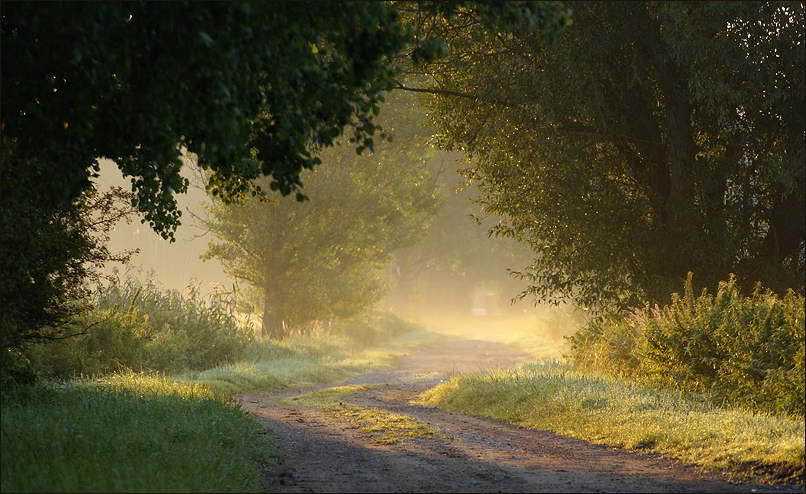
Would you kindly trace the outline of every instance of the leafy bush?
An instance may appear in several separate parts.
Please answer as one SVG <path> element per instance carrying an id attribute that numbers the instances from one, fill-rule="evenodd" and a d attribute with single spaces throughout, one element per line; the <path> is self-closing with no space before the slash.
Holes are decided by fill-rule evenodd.
<path id="1" fill-rule="evenodd" d="M 77 375 L 100 375 L 128 368 L 142 370 L 145 359 L 145 347 L 147 335 L 152 331 L 143 317 L 138 318 L 135 314 L 106 310 L 90 312 L 73 318 L 70 325 L 74 331 L 87 331 L 83 334 L 61 340 L 32 345 L 30 353 L 39 374 L 56 377 L 69 377 Z"/>
<path id="2" fill-rule="evenodd" d="M 716 296 L 709 295 L 705 289 L 699 297 L 694 297 L 690 273 L 682 296 L 673 293 L 671 305 L 661 307 L 646 307 L 623 316 L 611 314 L 595 320 L 571 338 L 572 347 L 570 357 L 577 366 L 633 377 L 656 384 L 709 394 L 715 399 L 765 410 L 803 415 L 806 407 L 804 400 L 804 297 L 790 290 L 782 299 L 758 285 L 750 297 L 742 297 L 733 277 L 720 283 Z"/>
<path id="3" fill-rule="evenodd" d="M 143 282 L 129 277 L 124 283 L 116 282 L 97 289 L 94 298 L 95 310 L 72 319 L 71 326 L 83 334 L 57 341 L 35 344 L 31 351 L 32 358 L 41 373 L 54 377 L 69 377 L 77 375 L 100 375 L 126 368 L 136 370 L 154 370 L 171 373 L 187 369 L 205 369 L 240 357 L 252 335 L 251 329 L 240 324 L 235 315 L 233 300 L 218 297 L 202 298 L 197 287 L 192 287 L 186 296 L 175 290 L 163 291 L 151 281 Z"/>

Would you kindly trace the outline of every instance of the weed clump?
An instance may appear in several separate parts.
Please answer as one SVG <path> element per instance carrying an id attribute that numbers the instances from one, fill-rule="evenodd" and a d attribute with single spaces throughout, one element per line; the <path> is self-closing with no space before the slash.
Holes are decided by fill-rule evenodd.
<path id="1" fill-rule="evenodd" d="M 74 317 L 70 324 L 76 336 L 50 342 L 41 342 L 32 346 L 30 354 L 37 370 L 46 377 L 65 378 L 77 376 L 98 376 L 126 369 L 141 371 L 147 370 L 172 373 L 188 370 L 200 370 L 241 358 L 254 332 L 238 321 L 233 300 L 219 297 L 202 298 L 197 287 L 192 287 L 186 295 L 175 290 L 163 291 L 152 281 L 142 282 L 134 278 L 128 278 L 123 282 L 117 282 L 98 288 L 94 295 L 94 310 Z"/>
<path id="2" fill-rule="evenodd" d="M 673 294 L 671 305 L 646 307 L 625 315 L 609 314 L 593 321 L 571 338 L 570 360 L 579 368 L 619 375 L 656 385 L 706 394 L 716 401 L 771 412 L 804 416 L 804 297 L 790 290 L 782 299 L 757 285 L 751 297 L 742 296 L 733 277 L 721 283 L 715 296 L 704 290 L 698 298 L 693 295 L 691 272 L 681 295 Z"/>

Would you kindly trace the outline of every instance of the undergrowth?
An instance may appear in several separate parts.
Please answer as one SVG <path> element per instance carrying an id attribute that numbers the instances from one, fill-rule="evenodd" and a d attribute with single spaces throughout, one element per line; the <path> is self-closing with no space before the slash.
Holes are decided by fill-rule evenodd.
<path id="1" fill-rule="evenodd" d="M 175 290 L 163 290 L 152 280 L 140 281 L 135 277 L 98 287 L 93 298 L 94 310 L 74 318 L 67 332 L 76 335 L 62 340 L 40 342 L 32 345 L 29 353 L 34 367 L 40 376 L 63 379 L 80 376 L 92 377 L 123 370 L 150 371 L 173 373 L 188 369 L 203 369 L 240 358 L 253 338 L 253 329 L 239 322 L 232 297 L 220 296 L 203 297 L 194 285 L 185 294 Z"/>
<path id="2" fill-rule="evenodd" d="M 593 321 L 571 338 L 570 360 L 579 368 L 619 375 L 654 385 L 707 394 L 718 403 L 724 402 L 754 410 L 804 415 L 804 297 L 790 291 L 781 298 L 757 286 L 750 297 L 742 296 L 733 278 L 721 283 L 715 296 L 704 290 L 698 298 L 693 295 L 690 273 L 682 296 L 674 293 L 671 305 L 660 307 L 646 307 L 626 315 L 611 315 Z"/>

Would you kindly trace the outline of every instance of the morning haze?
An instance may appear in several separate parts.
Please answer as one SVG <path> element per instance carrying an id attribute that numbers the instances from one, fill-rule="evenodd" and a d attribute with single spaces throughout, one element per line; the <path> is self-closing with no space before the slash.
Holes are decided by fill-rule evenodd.
<path id="1" fill-rule="evenodd" d="M 15 2 L 0 3 L 0 492 L 803 492 L 806 400 L 804 296 L 806 289 L 806 46 L 803 2 L 560 1 L 556 2 Z"/>

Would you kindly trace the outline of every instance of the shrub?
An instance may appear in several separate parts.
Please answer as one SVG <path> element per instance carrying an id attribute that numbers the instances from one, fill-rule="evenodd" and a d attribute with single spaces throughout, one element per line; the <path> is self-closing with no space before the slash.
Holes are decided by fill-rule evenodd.
<path id="1" fill-rule="evenodd" d="M 129 277 L 124 283 L 116 282 L 98 288 L 94 296 L 95 310 L 72 319 L 71 326 L 78 329 L 84 328 L 84 334 L 62 340 L 35 344 L 31 350 L 32 358 L 41 373 L 53 377 L 71 377 L 77 375 L 99 375 L 125 368 L 136 370 L 155 370 L 170 373 L 186 370 L 202 370 L 240 357 L 252 335 L 251 329 L 240 324 L 236 318 L 232 298 L 211 297 L 207 301 L 201 296 L 197 287 L 191 287 L 186 296 L 175 290 L 163 291 L 150 280 L 144 283 Z"/>
<path id="2" fill-rule="evenodd" d="M 146 321 L 132 313 L 117 312 L 112 310 L 90 312 L 73 318 L 70 325 L 74 331 L 86 330 L 85 334 L 50 342 L 32 345 L 30 353 L 39 373 L 55 377 L 70 377 L 78 375 L 94 376 L 121 370 L 127 368 L 140 370 L 145 359 L 144 348 L 148 335 L 151 331 Z"/>
<path id="3" fill-rule="evenodd" d="M 578 366 L 632 377 L 657 384 L 710 394 L 715 399 L 765 410 L 804 415 L 804 297 L 790 291 L 782 298 L 757 286 L 750 297 L 742 297 L 733 277 L 720 283 L 716 296 L 709 295 L 705 289 L 699 297 L 693 295 L 690 275 L 684 286 L 684 295 L 673 294 L 671 304 L 663 307 L 646 307 L 623 316 L 609 315 L 592 322 L 571 338 L 572 347 L 570 358 Z"/>

